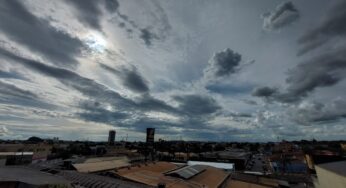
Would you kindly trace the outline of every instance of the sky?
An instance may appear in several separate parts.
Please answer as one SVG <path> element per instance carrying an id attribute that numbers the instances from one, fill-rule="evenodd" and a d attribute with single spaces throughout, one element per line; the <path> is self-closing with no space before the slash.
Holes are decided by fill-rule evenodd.
<path id="1" fill-rule="evenodd" d="M 1 0 L 0 8 L 0 139 L 26 139 L 31 136 L 46 138 L 58 137 L 65 140 L 106 140 L 110 129 L 117 130 L 116 140 L 144 141 L 146 127 L 156 128 L 156 139 L 179 140 L 262 142 L 283 140 L 299 140 L 304 139 L 333 140 L 346 139 L 346 25 L 346 0 L 294 0 L 290 1 L 270 0 L 255 1 L 251 0 L 144 0 Z"/>

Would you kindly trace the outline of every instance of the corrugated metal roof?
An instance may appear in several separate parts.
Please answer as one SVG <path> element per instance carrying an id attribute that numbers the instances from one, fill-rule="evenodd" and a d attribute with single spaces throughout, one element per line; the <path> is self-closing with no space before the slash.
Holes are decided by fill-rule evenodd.
<path id="1" fill-rule="evenodd" d="M 140 170 L 135 172 L 134 172 L 123 175 L 122 177 L 133 181 L 142 183 L 147 185 L 156 186 L 159 184 L 157 183 L 163 183 L 168 187 L 175 184 L 175 183 L 180 181 L 179 179 L 171 177 L 165 176 L 161 173 L 154 172 L 145 170 Z"/>
<path id="2" fill-rule="evenodd" d="M 220 169 L 208 166 L 207 165 L 207 169 L 201 173 L 195 176 L 186 181 L 190 182 L 194 182 L 204 186 L 201 187 L 211 188 L 214 187 L 222 187 L 221 184 L 223 184 L 225 180 L 226 180 L 230 173 Z"/>
<path id="3" fill-rule="evenodd" d="M 194 165 L 192 166 L 187 166 L 170 172 L 166 173 L 167 175 L 176 176 L 180 177 L 184 179 L 188 179 L 202 172 L 207 169 L 207 166 L 201 165 Z"/>
<path id="4" fill-rule="evenodd" d="M 198 182 L 192 181 L 188 181 L 181 179 L 173 177 L 167 176 L 165 176 L 161 173 L 153 172 L 144 170 L 141 170 L 127 174 L 123 176 L 122 177 L 133 181 L 156 187 L 159 183 L 163 183 L 165 184 L 167 188 L 205 188 L 204 184 L 199 184 Z M 216 186 L 212 186 L 210 187 L 214 187 Z"/>
<path id="5" fill-rule="evenodd" d="M 131 166 L 130 168 L 126 168 L 118 169 L 116 173 L 117 174 L 121 176 L 126 174 L 138 171 L 143 170 L 154 172 L 163 173 L 173 170 L 177 169 L 177 165 L 167 162 L 154 162 L 156 163 L 139 164 L 135 166 Z"/>
<path id="6" fill-rule="evenodd" d="M 58 175 L 63 177 L 68 180 L 74 183 L 78 183 L 80 185 L 84 187 L 111 187 L 132 188 L 143 188 L 152 187 L 145 185 L 139 184 L 132 182 L 125 181 L 118 179 L 92 174 L 79 173 L 74 171 L 63 171 L 58 174 Z"/>
<path id="7" fill-rule="evenodd" d="M 0 169 L 0 182 L 5 181 L 15 181 L 22 182 L 34 185 L 49 185 L 47 184 L 54 185 L 70 185 L 70 181 L 58 176 L 56 176 L 46 173 L 33 169 L 21 166 L 2 166 Z"/>
<path id="8" fill-rule="evenodd" d="M 85 163 L 73 164 L 73 167 L 79 172 L 87 172 L 87 173 L 103 171 L 110 170 L 122 167 L 128 166 L 130 165 L 128 161 L 128 159 L 122 159 L 104 160 L 101 159 L 99 160 L 94 159 L 93 162 L 89 162 L 91 161 Z"/>

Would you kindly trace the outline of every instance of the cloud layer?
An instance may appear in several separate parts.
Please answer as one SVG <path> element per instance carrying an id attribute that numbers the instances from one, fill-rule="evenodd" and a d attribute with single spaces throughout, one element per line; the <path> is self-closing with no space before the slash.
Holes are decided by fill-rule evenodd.
<path id="1" fill-rule="evenodd" d="M 239 70 L 239 66 L 242 59 L 242 56 L 236 52 L 228 48 L 220 52 L 215 53 L 209 62 L 208 67 L 204 70 L 205 74 L 213 76 L 217 78 L 219 77 L 223 77 L 228 76 L 235 73 Z"/>
<path id="2" fill-rule="evenodd" d="M 77 62 L 76 57 L 81 51 L 84 45 L 78 38 L 74 37 L 63 31 L 57 29 L 50 25 L 48 20 L 37 17 L 27 10 L 27 8 L 20 2 L 16 0 L 12 1 L 6 0 L 1 3 L 2 10 L 0 14 L 0 30 L 9 38 L 14 41 L 23 45 L 33 51 L 49 59 L 54 63 L 58 65 L 73 67 Z"/>
<path id="3" fill-rule="evenodd" d="M 104 64 L 100 64 L 101 67 L 106 70 L 114 74 L 119 77 L 122 81 L 123 85 L 124 85 L 129 89 L 135 92 L 144 93 L 150 92 L 149 91 L 149 87 L 146 80 L 141 76 L 137 70 L 137 68 L 133 66 L 130 68 L 121 67 L 120 70 L 118 70 L 109 66 Z"/>
<path id="4" fill-rule="evenodd" d="M 157 138 L 195 140 L 232 141 L 273 141 L 279 137 L 287 140 L 316 138 L 325 139 L 341 139 L 346 135 L 344 128 L 346 106 L 343 97 L 345 91 L 346 51 L 343 21 L 345 17 L 345 3 L 341 1 L 308 0 L 294 3 L 284 2 L 268 13 L 263 14 L 263 21 L 257 16 L 277 5 L 269 1 L 252 3 L 250 12 L 248 3 L 241 1 L 224 2 L 162 1 L 73 0 L 56 2 L 35 0 L 22 1 L 14 0 L 5 0 L 0 2 L 0 139 L 25 139 L 30 136 L 51 137 L 59 136 L 63 139 L 80 139 L 105 140 L 109 129 L 117 129 L 118 139 L 128 134 L 130 140 L 144 140 L 146 127 L 157 128 Z M 284 31 L 263 33 L 262 29 L 269 31 Z M 287 28 L 294 22 L 294 27 Z M 308 29 L 306 23 L 311 23 Z M 325 7 L 334 7 L 329 10 Z"/>
<path id="5" fill-rule="evenodd" d="M 300 14 L 292 2 L 284 2 L 280 4 L 273 11 L 262 14 L 263 24 L 263 29 L 271 31 L 272 30 L 277 30 L 282 28 L 296 21 L 300 16 Z"/>
<path id="6" fill-rule="evenodd" d="M 337 39 L 344 38 L 346 33 L 346 29 L 343 23 L 346 18 L 346 2 L 340 1 L 335 5 L 334 5 L 319 25 L 307 31 L 304 35 L 300 37 L 298 41 L 302 46 L 302 47 L 298 54 L 301 55 L 319 47 L 320 47 L 329 42 L 333 42 L 338 43 L 332 40 Z"/>

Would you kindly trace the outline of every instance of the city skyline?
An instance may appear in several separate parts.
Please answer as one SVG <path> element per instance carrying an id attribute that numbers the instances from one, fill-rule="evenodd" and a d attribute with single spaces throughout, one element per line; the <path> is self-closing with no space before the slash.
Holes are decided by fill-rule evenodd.
<path id="1" fill-rule="evenodd" d="M 0 139 L 25 139 L 31 136 L 46 138 L 58 137 L 64 140 L 107 140 L 109 130 L 116 130 L 117 140 L 128 135 L 129 141 L 145 140 L 145 130 L 149 127 L 155 128 L 155 138 L 183 138 L 187 140 L 216 141 L 243 141 L 258 142 L 275 141 L 279 138 L 289 140 L 314 139 L 321 140 L 340 140 L 345 138 L 346 94 L 346 53 L 345 38 L 346 2 L 341 0 L 278 1 L 274 0 L 253 1 L 249 0 L 190 1 L 82 0 L 51 1 L 33 0 L 0 0 Z"/>

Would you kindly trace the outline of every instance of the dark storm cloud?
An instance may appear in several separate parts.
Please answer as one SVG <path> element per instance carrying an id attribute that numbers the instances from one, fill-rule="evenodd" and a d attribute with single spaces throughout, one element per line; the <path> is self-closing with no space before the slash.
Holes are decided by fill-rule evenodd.
<path id="1" fill-rule="evenodd" d="M 178 110 L 171 106 L 166 103 L 166 102 L 156 99 L 149 95 L 143 95 L 136 103 L 136 104 L 140 110 L 141 109 L 148 111 L 152 111 L 151 110 L 155 111 L 159 111 L 175 114 L 181 113 Z"/>
<path id="2" fill-rule="evenodd" d="M 303 130 L 298 129 L 283 127 L 274 127 L 276 128 L 272 128 L 272 131 L 277 135 L 287 137 L 299 137 L 307 135 L 302 131 Z"/>
<path id="3" fill-rule="evenodd" d="M 129 122 L 124 122 L 123 126 L 130 127 L 131 127 L 135 130 L 142 132 L 148 127 L 152 127 L 158 129 L 159 129 L 161 134 L 175 134 L 182 133 L 178 130 L 174 129 L 175 128 L 180 128 L 178 129 L 184 128 L 184 131 L 190 130 L 191 131 L 196 132 L 196 130 L 201 131 L 202 129 L 206 129 L 208 128 L 207 124 L 205 120 L 200 118 L 190 118 L 184 117 L 181 121 L 175 122 L 164 120 L 149 118 L 144 116 L 140 118 Z"/>
<path id="4" fill-rule="evenodd" d="M 267 98 L 273 96 L 273 94 L 277 93 L 277 89 L 275 88 L 273 88 L 265 86 L 266 87 L 259 87 L 254 89 L 252 93 L 253 96 L 261 97 L 265 97 Z"/>
<path id="5" fill-rule="evenodd" d="M 99 22 L 99 18 L 102 14 L 102 12 L 99 7 L 99 1 L 89 0 L 68 0 L 66 1 L 73 5 L 74 5 L 78 12 L 78 16 L 79 21 L 88 25 L 89 26 L 98 30 L 101 30 L 101 27 Z"/>
<path id="6" fill-rule="evenodd" d="M 221 83 L 213 83 L 205 86 L 206 89 L 210 91 L 215 93 L 219 93 L 223 95 L 231 95 L 242 94 L 247 93 L 253 89 L 253 87 L 254 86 L 245 84 L 241 85 L 237 85 Z"/>
<path id="7" fill-rule="evenodd" d="M 165 132 L 173 134 L 178 132 L 172 130 L 162 131 L 168 128 L 182 128 L 197 129 L 201 128 L 206 127 L 206 117 L 197 117 L 198 115 L 191 114 L 187 114 L 186 109 L 176 109 L 173 107 L 168 105 L 162 101 L 155 99 L 150 96 L 145 96 L 135 103 L 134 108 L 115 107 L 115 109 L 111 110 L 107 110 L 103 104 L 98 102 L 89 101 L 85 101 L 79 105 L 84 111 L 76 114 L 78 117 L 87 121 L 91 121 L 100 123 L 104 123 L 121 127 L 125 127 L 137 131 L 143 131 L 147 127 L 153 127 L 158 129 L 162 129 L 161 133 Z M 165 120 L 157 118 L 152 118 L 147 116 L 144 112 L 149 112 L 152 111 L 156 111 L 163 112 L 179 116 L 182 120 L 175 122 L 176 121 Z"/>
<path id="8" fill-rule="evenodd" d="M 104 0 L 105 2 L 105 7 L 107 11 L 112 13 L 117 11 L 119 7 L 119 2 L 116 0 Z"/>
<path id="9" fill-rule="evenodd" d="M 294 22 L 299 18 L 300 14 L 292 2 L 286 2 L 279 4 L 273 11 L 266 13 L 265 12 L 262 16 L 263 20 L 263 28 L 267 30 L 276 30 L 284 27 Z"/>
<path id="10" fill-rule="evenodd" d="M 0 31 L 14 41 L 20 43 L 35 52 L 37 52 L 50 59 L 58 65 L 71 66 L 75 65 L 77 62 L 74 56 L 79 54 L 83 44 L 80 40 L 71 36 L 67 33 L 59 30 L 51 26 L 47 20 L 37 17 L 27 10 L 27 8 L 20 2 L 16 0 L 4 0 L 0 2 Z"/>
<path id="11" fill-rule="evenodd" d="M 13 85 L 5 83 L 0 81 L 1 94 L 4 95 L 23 98 L 29 99 L 38 98 L 37 95 L 29 91 L 21 89 Z"/>
<path id="12" fill-rule="evenodd" d="M 291 115 L 295 121 L 301 124 L 308 125 L 312 123 L 322 123 L 335 122 L 343 118 L 346 118 L 346 101 L 342 99 L 336 99 L 331 102 L 327 103 L 322 103 L 314 101 L 312 102 L 304 103 L 298 107 L 298 108 L 291 112 L 290 116 Z"/>
<path id="13" fill-rule="evenodd" d="M 87 121 L 110 124 L 111 125 L 115 125 L 119 127 L 125 127 L 135 131 L 142 131 L 149 127 L 153 127 L 159 129 L 161 134 L 175 134 L 178 132 L 175 130 L 171 130 L 171 128 L 179 128 L 198 129 L 206 127 L 206 120 L 202 117 L 197 117 L 195 118 L 186 114 L 186 112 L 182 112 L 170 106 L 159 100 L 155 99 L 151 97 L 146 97 L 140 100 L 141 102 L 136 103 L 136 107 L 132 109 L 127 109 L 121 107 L 115 110 L 106 110 L 102 104 L 97 102 L 83 102 L 81 107 L 84 111 L 76 114 L 78 117 Z M 149 117 L 142 112 L 149 112 L 151 111 L 157 111 L 164 112 L 172 114 L 177 115 L 181 117 L 181 121 L 173 121 L 156 118 Z"/>
<path id="14" fill-rule="evenodd" d="M 151 127 L 153 128 L 160 129 L 160 133 L 163 134 L 167 133 L 168 134 L 175 134 L 178 132 L 174 131 L 170 131 L 169 128 L 178 127 L 183 127 L 183 125 L 171 122 L 155 119 L 145 117 L 141 117 L 141 118 L 128 122 L 123 122 L 122 126 L 129 128 L 136 131 L 143 132 L 145 131 L 147 127 Z"/>
<path id="15" fill-rule="evenodd" d="M 253 115 L 248 113 L 229 113 L 228 115 L 232 117 L 246 118 L 250 118 L 254 116 Z"/>
<path id="16" fill-rule="evenodd" d="M 158 39 L 158 37 L 148 29 L 141 29 L 140 32 L 140 38 L 144 41 L 147 46 L 151 46 L 152 45 L 152 41 L 155 39 Z"/>
<path id="17" fill-rule="evenodd" d="M 195 95 L 183 95 L 181 96 L 176 96 L 172 97 L 179 103 L 179 108 L 182 112 L 187 114 L 190 115 L 195 115 L 200 116 L 213 114 L 214 113 L 221 109 L 221 107 L 217 104 L 216 100 L 212 98 L 207 96 Z"/>
<path id="18" fill-rule="evenodd" d="M 49 104 L 40 99 L 37 95 L 30 91 L 24 90 L 14 85 L 13 85 L 3 82 L 0 81 L 0 103 L 11 104 L 19 105 L 23 106 L 34 107 L 50 109 L 54 108 L 54 105 Z"/>
<path id="19" fill-rule="evenodd" d="M 122 70 L 123 78 L 123 84 L 134 91 L 143 93 L 144 92 L 148 92 L 149 90 L 147 83 L 147 81 L 140 75 L 135 67 L 130 68 L 132 69 L 124 69 Z"/>
<path id="20" fill-rule="evenodd" d="M 129 68 L 123 67 L 119 70 L 116 69 L 109 66 L 105 64 L 100 63 L 100 67 L 101 67 L 106 70 L 109 71 L 119 77 L 120 77 L 121 80 L 124 86 L 125 86 L 129 89 L 135 92 L 141 93 L 145 93 L 149 92 L 149 88 L 147 84 L 147 81 L 141 76 L 136 67 L 132 66 Z"/>
<path id="21" fill-rule="evenodd" d="M 303 46 L 299 53 L 299 55 L 303 54 L 319 47 L 323 45 L 329 41 L 338 37 L 345 37 L 346 33 L 346 27 L 345 23 L 346 17 L 346 3 L 345 1 L 341 1 L 335 5 L 328 13 L 325 18 L 320 25 L 315 28 L 312 29 L 307 32 L 299 39 L 299 43 Z"/>
<path id="22" fill-rule="evenodd" d="M 22 75 L 19 73 L 15 71 L 9 70 L 11 71 L 6 71 L 0 70 L 0 78 L 11 79 L 15 79 L 26 80 L 26 78 Z"/>
<path id="23" fill-rule="evenodd" d="M 332 50 L 320 50 L 320 55 L 304 62 L 300 63 L 295 67 L 288 71 L 288 76 L 286 80 L 288 87 L 283 91 L 277 91 L 273 93 L 269 93 L 269 96 L 262 95 L 254 93 L 255 96 L 266 97 L 281 102 L 288 103 L 300 101 L 318 88 L 329 87 L 333 86 L 345 79 L 346 71 L 346 47 L 341 47 L 335 48 L 334 42 L 331 47 Z M 343 1 L 336 5 L 328 14 L 325 20 L 317 27 L 307 32 L 304 36 L 300 38 L 299 43 L 304 47 L 298 52 L 301 54 L 324 45 L 329 41 L 337 38 L 340 42 L 345 41 L 345 38 L 341 38 L 346 35 L 346 28 L 344 21 L 346 18 L 346 3 Z"/>
<path id="24" fill-rule="evenodd" d="M 214 55 L 209 62 L 209 63 L 205 70 L 204 69 L 205 74 L 210 74 L 216 78 L 221 77 L 228 76 L 239 71 L 240 65 L 239 67 L 242 57 L 242 56 L 236 52 L 228 48 L 223 51 L 215 53 Z"/>
<path id="25" fill-rule="evenodd" d="M 108 11 L 112 13 L 116 11 L 118 9 L 119 5 L 118 1 L 116 0 L 67 0 L 65 1 L 73 5 L 76 9 L 78 13 L 77 14 L 78 19 L 83 23 L 87 24 L 90 27 L 94 28 L 94 29 L 102 31 L 101 25 L 101 20 L 103 12 L 102 11 L 102 5 Z"/>
<path id="26" fill-rule="evenodd" d="M 345 77 L 346 63 L 346 59 L 345 50 L 342 50 L 313 59 L 308 62 L 302 63 L 293 69 L 289 71 L 287 80 L 285 81 L 289 84 L 288 91 L 291 95 L 301 96 L 305 96 L 309 93 L 314 90 L 318 87 L 326 87 L 333 86 Z"/>
<path id="27" fill-rule="evenodd" d="M 336 51 L 311 60 L 311 61 L 304 63 L 299 64 L 296 68 L 290 71 L 287 81 L 290 85 L 288 89 L 293 95 L 304 96 L 318 87 L 327 87 L 332 86 L 336 84 L 345 78 L 346 68 L 346 49 L 341 49 Z"/>
<path id="28" fill-rule="evenodd" d="M 266 87 L 256 89 L 253 93 L 254 96 L 271 98 L 278 101 L 287 103 L 294 102 L 298 101 L 307 96 L 316 89 L 324 87 L 330 87 L 335 85 L 345 78 L 346 72 L 346 48 L 342 48 L 336 51 L 328 53 L 299 64 L 294 68 L 288 71 L 288 76 L 286 80 L 288 86 L 285 91 L 280 92 L 272 88 Z"/>
<path id="29" fill-rule="evenodd" d="M 210 127 L 207 126 L 207 124 L 199 119 L 183 119 L 182 121 L 176 122 L 169 121 L 145 117 L 141 117 L 141 118 L 135 120 L 130 123 L 124 122 L 123 126 L 129 128 L 132 130 L 140 132 L 144 132 L 145 131 L 147 127 L 151 127 L 156 128 L 156 130 L 161 134 L 172 135 L 182 134 L 182 129 L 184 129 L 183 134 L 189 135 L 189 137 L 193 135 L 198 135 L 202 137 L 198 137 L 200 138 L 207 138 L 200 135 L 204 135 L 201 133 L 205 131 L 210 133 L 207 135 L 212 137 Z"/>
<path id="30" fill-rule="evenodd" d="M 181 127 L 183 125 L 175 124 L 161 120 L 152 120 L 151 118 L 147 118 L 144 114 L 145 112 L 156 111 L 163 112 L 171 114 L 179 114 L 178 110 L 175 109 L 171 106 L 160 100 L 154 98 L 150 96 L 143 96 L 132 104 L 127 106 L 110 104 L 96 98 L 88 101 L 83 101 L 77 106 L 83 110 L 75 114 L 77 117 L 87 121 L 102 123 L 124 127 L 130 128 L 131 127 L 136 129 L 145 126 L 150 126 L 149 122 L 152 123 L 151 126 L 160 126 L 168 125 Z M 106 109 L 107 107 L 111 107 L 111 109 Z M 146 122 L 149 124 L 144 124 Z"/>
<path id="31" fill-rule="evenodd" d="M 206 122 L 210 119 L 207 118 L 210 118 L 210 115 L 207 115 L 203 117 L 201 116 L 197 116 L 191 115 L 191 116 L 183 118 L 183 120 L 178 124 L 180 125 L 175 127 L 181 127 L 192 130 L 197 131 L 195 130 L 199 131 L 204 128 L 205 128 L 209 127 L 207 125 L 208 123 Z"/>
<path id="32" fill-rule="evenodd" d="M 299 101 L 302 97 L 302 96 L 295 95 L 289 92 L 283 93 L 276 88 L 265 86 L 263 87 L 259 87 L 255 88 L 252 92 L 252 96 L 259 97 L 266 99 L 267 102 L 276 101 L 284 103 L 288 103 L 295 102 Z"/>
<path id="33" fill-rule="evenodd" d="M 86 121 L 90 121 L 94 122 L 111 124 L 112 125 L 116 125 L 124 119 L 129 118 L 129 114 L 123 112 L 115 111 L 108 110 L 99 103 L 94 101 L 84 101 L 79 104 L 79 107 L 84 110 L 81 112 L 76 113 L 75 116 L 76 116 Z"/>

